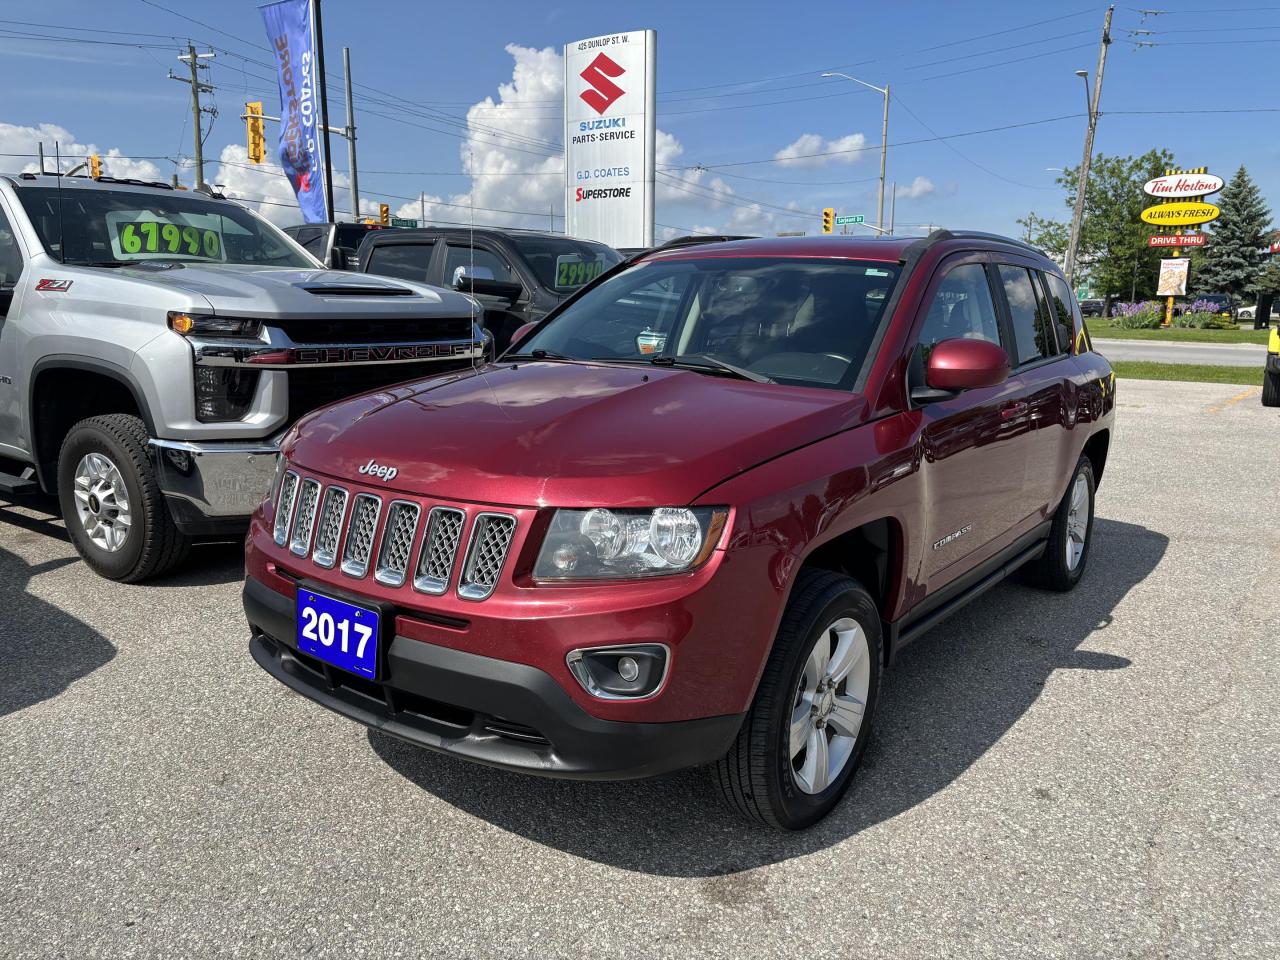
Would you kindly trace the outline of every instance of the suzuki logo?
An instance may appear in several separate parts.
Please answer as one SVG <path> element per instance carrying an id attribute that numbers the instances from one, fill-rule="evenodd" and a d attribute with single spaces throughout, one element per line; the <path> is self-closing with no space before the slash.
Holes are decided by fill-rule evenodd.
<path id="1" fill-rule="evenodd" d="M 580 75 L 592 88 L 582 92 L 579 97 L 599 114 L 603 113 L 618 99 L 626 92 L 609 78 L 618 78 L 625 72 L 624 68 L 601 52 Z"/>
<path id="2" fill-rule="evenodd" d="M 368 463 L 358 468 L 359 473 L 378 478 L 385 482 L 389 482 L 397 476 L 398 472 L 398 468 L 376 464 L 376 460 L 371 459 Z"/>

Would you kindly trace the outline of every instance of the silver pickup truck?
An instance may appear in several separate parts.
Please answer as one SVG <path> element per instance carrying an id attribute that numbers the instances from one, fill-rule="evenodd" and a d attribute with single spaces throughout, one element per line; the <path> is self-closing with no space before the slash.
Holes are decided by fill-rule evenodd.
<path id="1" fill-rule="evenodd" d="M 135 582 L 160 575 L 180 562 L 193 540 L 238 535 L 272 482 L 279 436 L 303 414 L 341 398 L 477 363 L 491 347 L 477 302 L 467 295 L 406 281 L 329 271 L 269 222 L 232 200 L 155 183 L 25 173 L 0 176 L 0 497 L 56 493 L 73 544 L 95 571 L 109 578 Z"/>

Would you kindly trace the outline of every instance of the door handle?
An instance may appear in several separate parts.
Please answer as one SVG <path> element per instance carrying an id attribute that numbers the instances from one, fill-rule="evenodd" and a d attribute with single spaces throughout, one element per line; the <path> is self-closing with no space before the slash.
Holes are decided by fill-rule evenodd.
<path id="1" fill-rule="evenodd" d="M 1000 415 L 1002 419 L 1010 419 L 1027 413 L 1029 409 L 1029 404 L 1025 401 L 1011 401 L 1000 408 Z"/>

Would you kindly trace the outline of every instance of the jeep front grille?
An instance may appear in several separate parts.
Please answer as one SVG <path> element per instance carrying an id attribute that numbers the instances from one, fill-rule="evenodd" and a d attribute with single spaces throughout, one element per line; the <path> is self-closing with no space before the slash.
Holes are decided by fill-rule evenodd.
<path id="1" fill-rule="evenodd" d="M 367 573 L 382 502 L 380 498 L 370 494 L 363 493 L 356 496 L 352 508 L 341 566 L 342 572 L 352 577 L 363 578 Z"/>
<path id="2" fill-rule="evenodd" d="M 378 582 L 388 586 L 399 587 L 405 582 L 421 508 L 413 502 L 398 500 L 390 504 L 374 575 Z"/>
<path id="3" fill-rule="evenodd" d="M 456 580 L 456 594 L 470 601 L 486 600 L 496 588 L 516 531 L 517 518 L 507 513 L 481 512 L 474 515 L 468 535 L 468 513 L 461 508 L 443 505 L 427 506 L 408 499 L 385 500 L 377 494 L 365 492 L 352 495 L 346 488 L 303 477 L 289 469 L 282 478 L 274 526 L 275 542 L 300 558 L 309 555 L 317 567 L 330 570 L 337 565 L 345 575 L 361 580 L 372 571 L 375 582 L 396 589 L 411 581 L 415 591 L 439 597 L 449 590 L 466 539 L 465 553 Z M 420 525 L 425 529 L 420 544 L 417 536 Z M 426 524 L 419 524 L 426 509 Z"/>
<path id="4" fill-rule="evenodd" d="M 288 538 L 289 527 L 292 516 L 299 478 L 295 472 L 289 470 L 283 476 L 274 522 L 274 540 L 277 545 L 283 546 Z"/>
<path id="5" fill-rule="evenodd" d="M 442 595 L 447 589 L 465 523 L 465 514 L 461 510 L 445 507 L 434 507 L 429 514 L 427 528 L 414 581 L 414 588 L 427 594 Z"/>
<path id="6" fill-rule="evenodd" d="M 317 565 L 327 569 L 332 568 L 336 561 L 346 507 L 349 496 L 345 489 L 331 485 L 325 492 L 312 558 Z"/>
<path id="7" fill-rule="evenodd" d="M 289 550 L 296 556 L 305 556 L 309 552 L 321 487 L 320 483 L 312 478 L 302 482 Z"/>
<path id="8" fill-rule="evenodd" d="M 488 597 L 494 590 L 514 534 L 516 519 L 506 514 L 482 513 L 477 515 L 472 530 L 466 558 L 458 589 L 459 596 L 471 600 L 482 600 Z"/>

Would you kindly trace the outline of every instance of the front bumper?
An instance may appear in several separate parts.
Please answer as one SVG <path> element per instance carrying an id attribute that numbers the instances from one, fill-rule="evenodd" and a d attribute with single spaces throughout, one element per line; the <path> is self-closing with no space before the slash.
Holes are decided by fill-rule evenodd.
<path id="1" fill-rule="evenodd" d="M 151 439 L 148 448 L 158 482 L 177 527 L 189 535 L 243 533 L 250 515 L 270 491 L 278 453 L 278 437 L 265 440 L 193 442 Z"/>
<path id="2" fill-rule="evenodd" d="M 386 681 L 377 684 L 324 665 L 296 650 L 295 601 L 249 576 L 242 597 L 252 632 L 250 651 L 260 666 L 288 687 L 338 713 L 411 743 L 493 766 L 533 774 L 580 779 L 622 780 L 649 777 L 712 761 L 725 754 L 743 722 L 740 714 L 658 723 L 605 720 L 585 712 L 548 673 L 530 665 L 493 658 L 396 635 L 388 648 Z"/>

